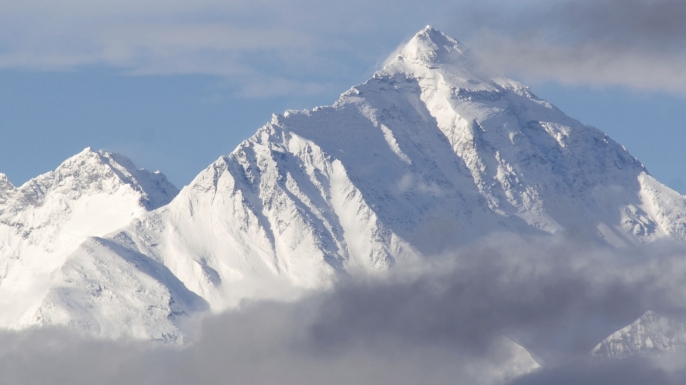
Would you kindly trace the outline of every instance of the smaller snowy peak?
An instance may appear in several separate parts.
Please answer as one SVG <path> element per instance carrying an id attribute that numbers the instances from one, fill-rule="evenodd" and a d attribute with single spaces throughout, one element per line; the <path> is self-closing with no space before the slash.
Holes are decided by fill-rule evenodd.
<path id="1" fill-rule="evenodd" d="M 13 187 L 4 175 L 0 179 L 0 244 L 5 243 L 6 247 L 0 249 L 0 271 L 4 256 L 20 257 L 37 254 L 23 249 L 29 245 L 42 245 L 45 252 L 55 252 L 63 247 L 70 248 L 87 236 L 100 236 L 124 226 L 134 217 L 167 204 L 178 194 L 178 190 L 161 174 L 139 169 L 124 155 L 86 149 L 65 161 L 53 171 L 48 172 L 28 181 L 18 188 Z M 0 281 L 4 273 L 0 272 Z"/>
<path id="2" fill-rule="evenodd" d="M 665 353 L 686 348 L 686 324 L 658 314 L 652 311 L 648 311 L 631 324 L 617 331 L 601 342 L 592 350 L 591 355 L 600 358 L 622 358 L 637 355 L 651 355 Z"/>
<path id="3" fill-rule="evenodd" d="M 83 195 L 98 193 L 115 193 L 122 185 L 126 185 L 141 195 L 140 204 L 148 210 L 160 207 L 168 203 L 178 194 L 178 190 L 168 181 L 164 175 L 158 172 L 153 173 L 143 169 L 138 169 L 131 160 L 120 154 L 103 151 L 94 151 L 89 147 L 65 161 L 54 171 L 43 174 L 27 182 L 19 188 L 25 205 L 41 206 L 47 194 L 51 192 L 58 192 L 72 199 L 77 199 Z"/>
<path id="4" fill-rule="evenodd" d="M 0 315 L 0 327 L 22 328 L 37 324 L 36 314 L 47 311 L 40 306 L 50 289 L 66 285 L 56 274 L 68 260 L 71 253 L 87 238 L 104 236 L 123 227 L 152 210 L 169 203 L 179 192 L 162 174 L 138 169 L 129 159 L 121 155 L 87 148 L 64 162 L 54 170 L 36 177 L 15 189 L 4 177 L 0 181 L 4 187 L 0 196 L 0 301 L 3 305 Z"/>

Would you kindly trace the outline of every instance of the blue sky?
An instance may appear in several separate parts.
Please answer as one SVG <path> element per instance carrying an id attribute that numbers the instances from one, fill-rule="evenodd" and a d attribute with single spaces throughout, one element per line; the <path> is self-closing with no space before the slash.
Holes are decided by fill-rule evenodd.
<path id="1" fill-rule="evenodd" d="M 284 1 L 154 0 L 89 1 L 81 0 L 0 0 L 0 169 L 17 185 L 39 174 L 54 169 L 60 162 L 88 146 L 125 153 L 141 167 L 162 170 L 176 185 L 183 186 L 212 161 L 229 151 L 269 120 L 271 113 L 330 104 L 348 87 L 366 80 L 392 51 L 428 23 L 468 44 L 494 67 L 531 86 L 533 91 L 584 123 L 599 127 L 637 156 L 658 179 L 685 194 L 686 136 L 686 25 L 686 6 L 675 0 L 586 0 L 464 1 L 354 0 L 328 3 L 309 0 Z"/>

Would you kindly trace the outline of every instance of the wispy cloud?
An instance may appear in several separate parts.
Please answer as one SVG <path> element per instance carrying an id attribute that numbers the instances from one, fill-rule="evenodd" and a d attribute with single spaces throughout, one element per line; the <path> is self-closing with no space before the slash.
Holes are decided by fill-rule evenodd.
<path id="1" fill-rule="evenodd" d="M 380 62 L 402 41 L 427 24 L 433 24 L 469 44 L 497 68 L 535 80 L 555 80 L 565 83 L 595 85 L 620 85 L 634 88 L 682 93 L 686 88 L 686 50 L 685 33 L 686 3 L 678 0 L 532 0 L 513 3 L 501 0 L 491 0 L 482 2 L 433 0 L 420 4 L 412 0 L 388 1 L 319 2 L 312 0 L 296 0 L 281 2 L 271 0 L 237 1 L 202 0 L 197 2 L 144 0 L 136 1 L 29 0 L 0 2 L 0 68 L 16 68 L 40 70 L 64 70 L 96 65 L 111 66 L 132 74 L 208 74 L 232 78 L 247 84 L 252 77 L 256 81 L 245 89 L 244 95 L 269 94 L 269 90 L 255 91 L 266 82 L 259 79 L 282 79 L 279 92 L 303 92 L 301 87 L 286 87 L 286 83 L 307 83 L 307 93 L 321 92 L 333 83 L 343 90 Z"/>
<path id="2" fill-rule="evenodd" d="M 66 0 L 54 1 L 31 0 L 24 2 L 0 2 L 0 69 L 17 68 L 44 71 L 77 69 L 87 66 L 107 66 L 135 75 L 205 74 L 227 77 L 242 85 L 240 95 L 249 96 L 320 93 L 343 76 L 348 84 L 351 74 L 360 79 L 359 68 L 371 67 L 385 51 L 384 44 L 390 35 L 394 45 L 409 32 L 394 35 L 398 29 L 387 17 L 400 21 L 410 15 L 418 20 L 425 18 L 411 13 L 408 0 L 395 3 L 354 0 L 346 3 L 324 3 L 311 0 L 280 2 L 271 0 L 235 1 L 204 0 L 196 2 L 176 1 L 164 2 L 153 0 L 108 2 L 102 1 Z M 418 13 L 427 16 L 432 13 L 426 10 Z M 424 21 L 418 21 L 416 29 L 420 28 Z"/>

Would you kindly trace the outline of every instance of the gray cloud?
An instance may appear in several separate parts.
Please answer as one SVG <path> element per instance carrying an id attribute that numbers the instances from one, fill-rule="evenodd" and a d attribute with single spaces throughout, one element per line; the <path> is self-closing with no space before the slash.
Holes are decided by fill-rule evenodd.
<path id="1" fill-rule="evenodd" d="M 663 369 L 652 360 L 643 358 L 631 358 L 626 360 L 605 362 L 601 363 L 582 361 L 550 369 L 545 369 L 512 381 L 510 385 L 547 385 L 551 384 L 562 385 L 575 385 L 579 384 L 592 385 L 675 385 L 682 384 L 686 375 L 683 370 L 671 371 Z"/>
<path id="2" fill-rule="evenodd" d="M 686 287 L 683 278 L 686 268 L 683 247 L 665 244 L 615 252 L 580 239 L 522 238 L 502 233 L 454 253 L 418 266 L 399 267 L 386 276 L 342 280 L 333 291 L 311 295 L 294 303 L 245 303 L 241 310 L 207 318 L 196 342 L 183 348 L 170 348 L 138 343 L 92 341 L 63 330 L 43 330 L 0 334 L 0 383 L 105 384 L 125 383 L 170 384 L 231 382 L 237 384 L 418 384 L 452 384 L 457 380 L 477 384 L 497 384 L 508 378 L 497 369 L 511 364 L 512 357 L 503 337 L 515 339 L 544 361 L 546 368 L 513 381 L 513 385 L 546 383 L 629 384 L 647 383 L 674 385 L 685 378 L 686 354 L 659 360 L 636 358 L 630 361 L 588 361 L 584 355 L 602 338 L 650 309 L 684 320 Z"/>
<path id="3" fill-rule="evenodd" d="M 630 47 L 641 47 L 653 50 L 669 50 L 675 48 L 685 48 L 686 42 L 683 38 L 686 33 L 686 25 L 682 22 L 686 16 L 686 3 L 676 0 L 611 0 L 597 1 L 583 0 L 564 3 L 554 9 L 550 14 L 551 20 L 564 23 L 565 28 L 573 32 L 580 38 L 590 41 L 602 40 L 614 45 Z"/>
<path id="4" fill-rule="evenodd" d="M 682 38 L 686 33 L 686 27 L 683 22 L 686 17 L 686 3 L 674 0 L 607 0 L 601 1 L 579 0 L 564 0 L 525 9 L 513 16 L 492 11 L 496 8 L 474 10 L 479 24 L 469 24 L 480 31 L 473 42 L 479 53 L 501 70 L 511 73 L 515 71 L 529 80 L 556 80 L 567 84 L 608 85 L 617 85 L 653 91 L 666 91 L 681 94 L 686 90 L 686 40 Z"/>
<path id="5" fill-rule="evenodd" d="M 357 336 L 384 336 L 387 332 L 418 343 L 447 343 L 473 353 L 487 348 L 494 338 L 504 334 L 512 337 L 550 364 L 585 356 L 601 339 L 635 319 L 648 309 L 680 317 L 681 305 L 680 276 L 686 266 L 682 250 L 661 246 L 646 250 L 624 251 L 620 254 L 577 240 L 524 239 L 505 234 L 460 251 L 457 257 L 451 256 L 429 271 L 412 279 L 402 275 L 393 280 L 340 286 L 321 307 L 323 317 L 312 325 L 318 336 L 317 341 L 345 341 Z"/>

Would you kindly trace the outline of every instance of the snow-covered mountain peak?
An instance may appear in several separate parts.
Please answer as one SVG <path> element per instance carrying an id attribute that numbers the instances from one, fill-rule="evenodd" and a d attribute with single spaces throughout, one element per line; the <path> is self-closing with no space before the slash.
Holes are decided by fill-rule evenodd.
<path id="1" fill-rule="evenodd" d="M 423 77 L 433 77 L 439 74 L 444 77 L 456 88 L 470 89 L 493 90 L 498 89 L 497 85 L 516 84 L 518 88 L 523 86 L 506 78 L 491 69 L 477 57 L 473 54 L 471 50 L 455 39 L 432 27 L 428 26 L 420 31 L 401 48 L 399 52 L 382 70 L 377 73 L 376 77 L 392 76 L 400 73 L 412 78 Z"/>
<path id="2" fill-rule="evenodd" d="M 56 170 L 41 175 L 27 182 L 19 188 L 22 196 L 17 199 L 23 199 L 26 204 L 37 205 L 42 205 L 46 195 L 51 192 L 59 192 L 67 196 L 71 199 L 77 199 L 83 195 L 102 193 L 112 194 L 124 185 L 140 194 L 140 205 L 149 210 L 160 207 L 168 203 L 178 194 L 178 190 L 159 172 L 150 172 L 144 169 L 138 169 L 131 160 L 120 154 L 101 151 L 95 152 L 89 147 L 66 160 Z"/>
<path id="3" fill-rule="evenodd" d="M 399 54 L 404 60 L 419 61 L 429 65 L 434 64 L 439 64 L 445 62 L 451 62 L 455 60 L 464 58 L 470 54 L 468 49 L 455 39 L 430 26 L 428 26 L 416 34 L 402 49 Z"/>
<path id="4" fill-rule="evenodd" d="M 159 172 L 154 173 L 138 168 L 124 155 L 87 149 L 67 159 L 54 170 L 41 175 L 15 188 L 3 174 L 0 178 L 0 225 L 8 226 L 7 237 L 16 236 L 29 243 L 47 245 L 52 249 L 62 242 L 56 238 L 66 225 L 77 238 L 89 235 L 103 235 L 124 225 L 139 214 L 162 206 L 168 203 L 178 194 L 178 190 Z M 0 256 L 11 251 L 13 245 L 0 249 Z"/>
<path id="5" fill-rule="evenodd" d="M 162 174 L 139 169 L 124 155 L 86 149 L 65 161 L 54 170 L 41 175 L 16 188 L 4 177 L 0 178 L 0 301 L 3 311 L 0 315 L 0 325 L 15 326 L 39 323 L 37 309 L 56 278 L 55 274 L 68 260 L 67 256 L 89 237 L 104 236 L 122 227 L 151 210 L 167 204 L 177 195 L 178 191 Z"/>

